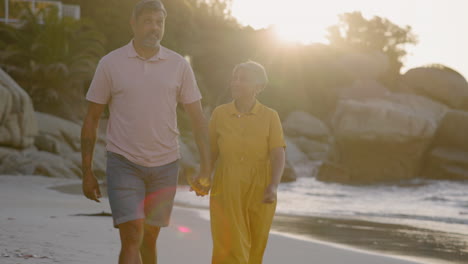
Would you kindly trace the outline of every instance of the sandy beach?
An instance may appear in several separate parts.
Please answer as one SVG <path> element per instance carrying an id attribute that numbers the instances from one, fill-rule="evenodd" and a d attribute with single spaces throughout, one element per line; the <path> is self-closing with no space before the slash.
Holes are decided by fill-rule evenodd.
<path id="1" fill-rule="evenodd" d="M 81 196 L 60 192 L 51 188 L 58 185 L 77 184 L 77 180 L 49 178 L 38 176 L 5 176 L 0 176 L 0 263 L 5 264 L 30 263 L 82 263 L 117 263 L 117 257 L 120 245 L 117 230 L 112 227 L 112 221 L 108 214 L 110 211 L 107 199 L 103 198 L 99 204 L 90 201 Z M 263 262 L 268 264 L 283 263 L 324 263 L 399 264 L 422 263 L 397 256 L 387 256 L 353 249 L 334 244 L 317 241 L 308 241 L 275 233 L 271 234 Z M 206 214 L 206 210 L 180 207 L 175 206 L 170 227 L 162 230 L 158 246 L 159 263 L 186 263 L 203 264 L 210 263 L 211 243 L 209 223 L 201 214 Z"/>

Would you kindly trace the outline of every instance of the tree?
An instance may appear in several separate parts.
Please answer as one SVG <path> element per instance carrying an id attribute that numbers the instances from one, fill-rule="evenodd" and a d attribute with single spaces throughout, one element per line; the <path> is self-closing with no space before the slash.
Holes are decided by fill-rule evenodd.
<path id="1" fill-rule="evenodd" d="M 401 27 L 384 18 L 376 16 L 370 19 L 365 19 L 360 12 L 353 12 L 351 13 L 346 13 L 340 16 L 340 22 L 328 29 L 330 45 L 345 49 L 355 50 L 363 52 L 371 52 L 380 51 L 387 55 L 390 63 L 388 78 L 395 79 L 399 75 L 402 65 L 402 59 L 407 53 L 405 49 L 405 45 L 417 43 L 417 37 L 413 34 L 410 26 Z"/>
<path id="2" fill-rule="evenodd" d="M 4 24 L 0 24 L 0 34 L 1 38 L 0 45 L 0 66 L 14 78 L 31 97 L 35 108 L 40 111 L 49 112 L 54 108 L 71 103 L 83 96 L 84 88 L 92 78 L 97 63 L 104 51 L 103 47 L 104 39 L 103 35 L 93 29 L 93 24 L 86 20 L 76 20 L 67 17 L 59 18 L 57 9 L 48 9 L 35 13 L 30 10 L 24 13 L 23 22 L 19 27 Z"/>

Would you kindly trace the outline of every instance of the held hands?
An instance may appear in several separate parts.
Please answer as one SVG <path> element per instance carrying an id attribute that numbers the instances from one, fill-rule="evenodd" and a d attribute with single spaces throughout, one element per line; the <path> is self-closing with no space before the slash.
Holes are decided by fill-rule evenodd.
<path id="1" fill-rule="evenodd" d="M 83 174 L 82 188 L 83 194 L 89 199 L 97 202 L 100 203 L 99 197 L 100 198 L 102 197 L 97 179 L 92 171 L 88 173 Z"/>
<path id="2" fill-rule="evenodd" d="M 190 191 L 195 191 L 196 195 L 199 196 L 203 196 L 208 195 L 211 187 L 211 181 L 210 174 L 201 172 L 196 176 L 188 176 L 187 178 L 188 182 L 190 185 Z"/>
<path id="3" fill-rule="evenodd" d="M 277 198 L 277 189 L 278 185 L 274 184 L 269 184 L 265 190 L 264 194 L 263 203 L 270 204 L 275 202 Z"/>

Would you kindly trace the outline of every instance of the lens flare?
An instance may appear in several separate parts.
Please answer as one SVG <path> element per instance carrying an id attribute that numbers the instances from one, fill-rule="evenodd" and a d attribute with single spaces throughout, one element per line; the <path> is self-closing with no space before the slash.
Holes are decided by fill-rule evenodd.
<path id="1" fill-rule="evenodd" d="M 179 232 L 184 233 L 191 233 L 192 231 L 189 227 L 183 226 L 179 226 L 178 228 Z"/>

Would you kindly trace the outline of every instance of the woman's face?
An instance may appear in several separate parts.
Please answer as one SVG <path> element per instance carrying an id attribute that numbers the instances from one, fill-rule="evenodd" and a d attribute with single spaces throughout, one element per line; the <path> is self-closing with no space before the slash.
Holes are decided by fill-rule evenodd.
<path id="1" fill-rule="evenodd" d="M 239 68 L 234 71 L 232 77 L 230 85 L 231 89 L 231 94 L 233 99 L 248 99 L 252 98 L 256 96 L 256 92 L 260 86 L 254 77 L 252 73 L 247 70 L 243 68 Z"/>

